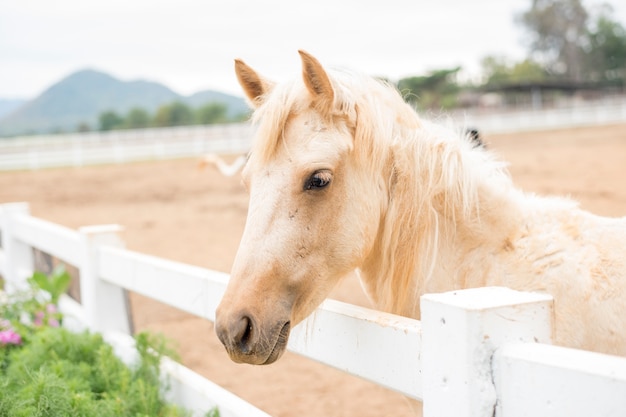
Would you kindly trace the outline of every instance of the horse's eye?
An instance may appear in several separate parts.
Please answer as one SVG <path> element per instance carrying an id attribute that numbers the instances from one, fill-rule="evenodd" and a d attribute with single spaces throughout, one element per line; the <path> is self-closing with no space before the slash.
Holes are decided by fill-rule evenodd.
<path id="1" fill-rule="evenodd" d="M 327 170 L 321 170 L 313 173 L 306 181 L 304 185 L 304 190 L 322 189 L 329 185 L 332 179 L 332 173 Z"/>

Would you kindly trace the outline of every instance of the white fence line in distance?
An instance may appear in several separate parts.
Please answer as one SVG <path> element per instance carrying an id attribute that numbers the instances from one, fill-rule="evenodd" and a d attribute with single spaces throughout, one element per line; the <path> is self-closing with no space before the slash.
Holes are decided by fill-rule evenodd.
<path id="1" fill-rule="evenodd" d="M 185 157 L 198 157 L 209 153 L 224 154 L 244 154 L 249 151 L 254 129 L 249 123 L 235 124 L 158 128 L 18 137 L 12 138 L 0 138 L 0 171 L 34 169 L 68 166 L 78 166 L 180 158 Z M 489 134 L 569 128 L 574 127 L 626 123 L 626 98 L 619 97 L 611 100 L 586 103 L 575 106 L 538 110 L 525 110 L 503 111 L 495 109 L 470 109 L 450 113 L 453 121 L 461 127 L 477 128 L 483 134 Z"/>
<path id="2" fill-rule="evenodd" d="M 497 109 L 471 109 L 453 112 L 452 116 L 455 121 L 465 127 L 477 128 L 482 133 L 491 134 L 530 131 L 550 130 L 588 126 L 595 126 L 626 123 L 626 97 L 621 96 L 610 99 L 593 102 L 584 102 L 574 106 L 536 110 L 520 110 L 520 109 L 505 111 Z"/>
<path id="3" fill-rule="evenodd" d="M 485 417 L 494 415 L 504 417 L 539 415 L 545 417 L 624 416 L 626 411 L 626 359 L 549 345 L 552 332 L 552 299 L 545 295 L 513 291 L 505 288 L 483 288 L 422 296 L 422 320 L 418 321 L 328 300 L 307 320 L 294 328 L 289 345 L 290 350 L 423 401 L 425 416 Z M 102 332 L 122 356 L 129 356 L 130 338 L 122 289 L 134 291 L 212 321 L 228 280 L 227 274 L 126 250 L 117 236 L 116 227 L 88 227 L 76 231 L 30 216 L 27 203 L 0 204 L 0 270 L 9 291 L 20 286 L 33 269 L 32 249 L 36 248 L 80 268 L 82 306 L 65 296 L 61 306 L 68 315 L 65 325 Z M 217 404 L 222 416 L 268 416 L 263 412 L 175 362 L 165 360 L 162 368 L 173 379 L 170 399 L 199 413 Z"/>
<path id="4" fill-rule="evenodd" d="M 150 160 L 157 160 L 193 157 L 209 153 L 232 154 L 246 153 L 249 149 L 252 132 L 252 126 L 246 122 L 237 124 L 175 127 L 95 132 L 0 138 L 0 171 L 29 169 L 34 170 L 44 168 L 132 162 Z"/>

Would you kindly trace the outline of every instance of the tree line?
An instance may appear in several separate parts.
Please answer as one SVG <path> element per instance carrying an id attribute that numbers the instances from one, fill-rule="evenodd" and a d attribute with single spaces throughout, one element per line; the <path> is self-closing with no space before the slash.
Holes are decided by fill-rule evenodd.
<path id="1" fill-rule="evenodd" d="M 98 130 L 105 131 L 120 129 L 135 129 L 153 127 L 165 127 L 204 124 L 212 124 L 238 122 L 245 120 L 247 115 L 243 114 L 232 117 L 228 115 L 228 108 L 226 104 L 214 102 L 206 104 L 197 108 L 193 108 L 179 101 L 160 106 L 153 114 L 142 108 L 136 107 L 131 109 L 125 114 L 120 114 L 112 110 L 106 111 L 100 114 L 98 118 Z"/>
<path id="2" fill-rule="evenodd" d="M 460 67 L 433 71 L 426 75 L 401 79 L 396 85 L 406 99 L 419 108 L 436 108 L 449 109 L 460 105 L 459 98 L 460 92 L 470 90 L 488 90 L 513 85 L 557 83 L 602 88 L 611 87 L 622 90 L 626 89 L 626 28 L 613 17 L 614 11 L 607 3 L 588 10 L 581 0 L 531 0 L 530 8 L 516 17 L 516 24 L 525 32 L 527 55 L 523 60 L 515 61 L 505 56 L 488 56 L 481 59 L 482 79 L 458 83 Z"/>
<path id="3" fill-rule="evenodd" d="M 459 81 L 460 67 L 438 69 L 424 75 L 403 78 L 395 84 L 406 100 L 419 109 L 448 109 L 462 106 L 461 93 L 469 91 L 490 91 L 513 85 L 567 84 L 601 88 L 611 87 L 622 90 L 626 89 L 626 29 L 623 24 L 615 19 L 613 9 L 607 3 L 587 9 L 581 0 L 529 0 L 530 7 L 515 18 L 515 22 L 525 33 L 527 56 L 517 62 L 503 55 L 486 56 L 481 59 L 481 80 Z M 220 123 L 244 121 L 247 115 L 231 118 L 227 117 L 227 108 L 224 104 L 211 103 L 194 110 L 180 101 L 161 107 L 152 116 L 142 109 L 134 108 L 124 116 L 111 111 L 100 114 L 99 125 L 100 130 Z"/>

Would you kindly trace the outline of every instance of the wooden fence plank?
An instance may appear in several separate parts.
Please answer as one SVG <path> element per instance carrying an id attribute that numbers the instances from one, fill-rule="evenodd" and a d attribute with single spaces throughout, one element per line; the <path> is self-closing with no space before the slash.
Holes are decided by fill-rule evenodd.
<path id="1" fill-rule="evenodd" d="M 508 417 L 590 417 L 626 417 L 626 358 L 612 356 L 560 347 L 541 344 L 509 344 L 499 349 L 494 358 L 494 377 L 498 393 L 497 415 Z"/>

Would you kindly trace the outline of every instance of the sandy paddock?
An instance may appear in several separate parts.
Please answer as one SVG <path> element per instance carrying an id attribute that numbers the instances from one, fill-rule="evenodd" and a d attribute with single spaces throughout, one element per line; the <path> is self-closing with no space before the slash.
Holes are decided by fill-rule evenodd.
<path id="1" fill-rule="evenodd" d="M 84 225 L 118 223 L 125 227 L 123 237 L 129 249 L 222 271 L 229 271 L 244 225 L 247 208 L 247 197 L 238 177 L 224 178 L 214 169 L 200 170 L 195 159 L 24 172 L 0 173 L 0 202 L 28 201 L 34 215 L 74 228 Z M 290 353 L 271 366 L 256 367 L 231 363 L 214 334 L 212 324 L 140 296 L 132 295 L 132 309 L 136 328 L 162 332 L 175 341 L 185 364 L 276 417 L 341 416 L 379 417 L 388 416 L 401 417 L 409 415 L 404 399 L 397 394 Z M 580 201 L 583 208 L 608 216 L 626 216 L 626 125 L 544 132 L 492 135 L 485 138 L 489 148 L 509 162 L 512 175 L 521 188 L 534 193 L 566 195 Z M 333 298 L 368 306 L 367 301 L 354 277 L 347 277 L 333 293 Z"/>

